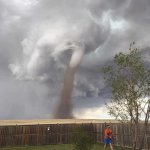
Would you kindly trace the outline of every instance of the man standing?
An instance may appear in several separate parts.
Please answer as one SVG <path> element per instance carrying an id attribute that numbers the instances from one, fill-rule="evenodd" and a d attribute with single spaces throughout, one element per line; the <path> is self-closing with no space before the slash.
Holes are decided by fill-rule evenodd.
<path id="1" fill-rule="evenodd" d="M 112 130 L 110 129 L 110 125 L 106 125 L 106 129 L 104 131 L 104 150 L 106 150 L 106 146 L 109 144 L 110 145 L 110 149 L 113 150 L 112 141 Z"/>

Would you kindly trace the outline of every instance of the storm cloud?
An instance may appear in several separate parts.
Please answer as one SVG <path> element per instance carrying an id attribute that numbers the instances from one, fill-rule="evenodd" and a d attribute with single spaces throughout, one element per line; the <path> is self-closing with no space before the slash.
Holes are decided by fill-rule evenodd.
<path id="1" fill-rule="evenodd" d="M 109 1 L 101 0 L 54 0 L 13 0 L 9 2 L 4 0 L 0 0 L 0 73 L 0 94 L 1 98 L 0 103 L 0 118 L 4 119 L 45 118 L 51 118 L 59 96 L 63 83 L 66 68 L 72 54 L 72 52 L 68 47 L 69 44 L 75 42 L 80 42 L 85 48 L 85 54 L 80 65 L 77 70 L 74 83 L 73 100 L 74 106 L 73 110 L 75 115 L 78 110 L 95 109 L 102 107 L 106 101 L 109 101 L 109 94 L 103 80 L 101 69 L 103 65 L 111 61 L 116 53 L 120 51 L 127 52 L 130 42 L 135 41 L 143 52 L 143 54 L 146 53 L 146 61 L 149 66 L 150 53 L 149 55 L 150 23 L 150 0 L 107 0 Z"/>

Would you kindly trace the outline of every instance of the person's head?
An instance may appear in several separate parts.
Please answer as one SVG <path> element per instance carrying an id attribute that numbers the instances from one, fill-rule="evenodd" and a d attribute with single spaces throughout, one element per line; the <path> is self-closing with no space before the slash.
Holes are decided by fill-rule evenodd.
<path id="1" fill-rule="evenodd" d="M 107 123 L 106 128 L 110 128 L 110 125 L 108 124 Z"/>

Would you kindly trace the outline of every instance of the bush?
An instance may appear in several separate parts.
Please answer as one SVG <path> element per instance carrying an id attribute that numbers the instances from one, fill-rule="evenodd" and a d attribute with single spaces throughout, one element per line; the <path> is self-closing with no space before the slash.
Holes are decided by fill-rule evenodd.
<path id="1" fill-rule="evenodd" d="M 72 139 L 72 143 L 74 147 L 74 150 L 91 150 L 94 144 L 94 139 L 85 131 L 84 130 L 82 126 L 77 127 L 75 128 L 71 139 Z"/>

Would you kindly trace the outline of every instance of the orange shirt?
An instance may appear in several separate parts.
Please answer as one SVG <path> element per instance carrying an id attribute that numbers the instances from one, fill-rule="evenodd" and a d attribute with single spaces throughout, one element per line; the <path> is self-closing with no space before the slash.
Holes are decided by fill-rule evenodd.
<path id="1" fill-rule="evenodd" d="M 112 130 L 110 129 L 105 129 L 104 132 L 105 138 L 112 138 Z"/>

